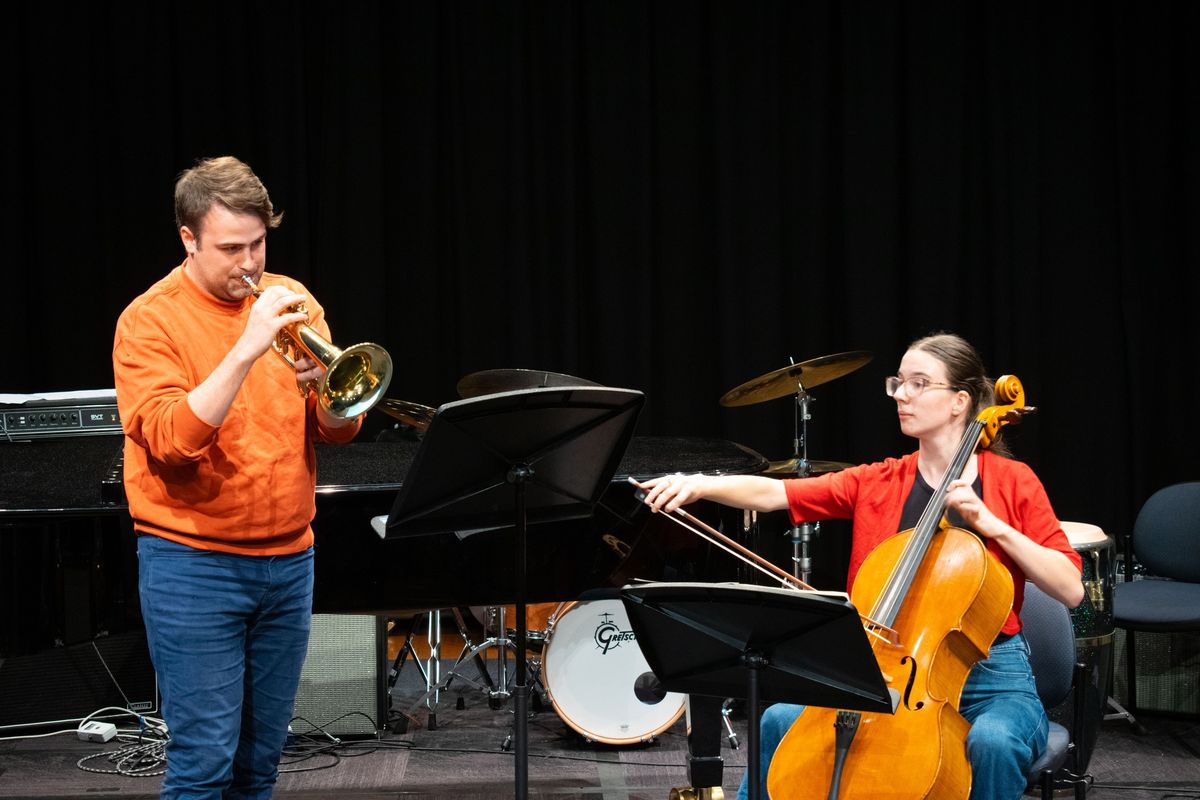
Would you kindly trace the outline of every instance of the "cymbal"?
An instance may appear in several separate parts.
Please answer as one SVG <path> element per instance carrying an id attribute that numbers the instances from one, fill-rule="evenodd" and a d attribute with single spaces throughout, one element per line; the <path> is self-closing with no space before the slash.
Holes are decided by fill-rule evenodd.
<path id="1" fill-rule="evenodd" d="M 728 407 L 747 405 L 770 400 L 798 393 L 801 388 L 807 390 L 847 374 L 863 366 L 873 358 L 873 354 L 866 351 L 851 351 L 820 357 L 787 366 L 753 379 L 727 392 L 720 400 L 720 405 Z"/>
<path id="2" fill-rule="evenodd" d="M 762 474 L 771 477 L 797 476 L 800 472 L 800 459 L 793 458 L 785 460 L 769 462 L 768 467 Z M 808 460 L 808 476 L 815 476 L 838 471 L 854 466 L 853 464 L 845 462 Z"/>
<path id="3" fill-rule="evenodd" d="M 420 431 L 425 431 L 431 423 L 436 410 L 430 407 L 406 401 L 390 398 L 384 398 L 377 403 L 379 409 L 398 420 Z"/>
<path id="4" fill-rule="evenodd" d="M 601 386 L 595 382 L 560 373 L 525 369 L 494 369 L 472 373 L 460 379 L 456 387 L 461 399 L 468 399 L 488 394 L 534 388 L 578 386 Z"/>

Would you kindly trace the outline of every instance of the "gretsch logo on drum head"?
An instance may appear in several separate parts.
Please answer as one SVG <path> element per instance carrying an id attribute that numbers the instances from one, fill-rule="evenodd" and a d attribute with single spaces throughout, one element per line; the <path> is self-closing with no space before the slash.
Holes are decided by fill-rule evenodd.
<path id="1" fill-rule="evenodd" d="M 636 641 L 636 635 L 630 630 L 621 630 L 612 620 L 612 614 L 603 611 L 600 615 L 602 620 L 595 630 L 593 636 L 595 644 L 601 651 L 602 656 L 607 654 L 610 650 L 620 646 L 622 642 Z"/>

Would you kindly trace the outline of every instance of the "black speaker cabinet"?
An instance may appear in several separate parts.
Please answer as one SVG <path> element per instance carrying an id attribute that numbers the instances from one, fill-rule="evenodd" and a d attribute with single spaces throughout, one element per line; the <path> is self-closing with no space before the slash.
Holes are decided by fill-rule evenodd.
<path id="1" fill-rule="evenodd" d="M 359 615 L 314 614 L 308 652 L 302 673 L 291 728 L 295 734 L 308 734 L 320 729 L 334 736 L 372 736 L 386 724 L 386 620 L 382 617 Z"/>
<path id="2" fill-rule="evenodd" d="M 95 638 L 87 642 L 55 647 L 0 659 L 0 736 L 15 728 L 55 726 L 66 727 L 108 706 L 154 716 L 158 711 L 158 697 L 156 677 L 149 655 L 144 632 L 140 630 Z M 117 724 L 130 724 L 132 720 L 118 711 L 97 713 L 96 719 L 110 720 Z"/>

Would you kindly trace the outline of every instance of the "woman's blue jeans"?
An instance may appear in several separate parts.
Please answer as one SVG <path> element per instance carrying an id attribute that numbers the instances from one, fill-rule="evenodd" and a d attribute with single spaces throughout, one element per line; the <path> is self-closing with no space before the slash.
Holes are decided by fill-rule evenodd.
<path id="1" fill-rule="evenodd" d="M 161 798 L 198 798 L 257 799 L 271 797 L 306 652 L 310 626 L 313 577 L 313 550 L 285 556 L 254 557 L 194 549 L 153 535 L 139 535 L 138 545 L 141 606 L 170 736 Z"/>
<path id="2" fill-rule="evenodd" d="M 1026 771 L 1047 746 L 1048 720 L 1037 693 L 1028 658 L 1028 647 L 1023 637 L 1017 635 L 992 647 L 988 658 L 973 667 L 964 686 L 959 710 L 971 726 L 967 740 L 968 757 L 972 770 L 971 800 L 1019 800 L 1026 787 Z M 766 799 L 766 785 L 769 763 L 781 740 L 804 709 L 802 705 L 776 704 L 765 709 L 760 722 L 760 768 L 762 795 Z M 743 776 L 737 796 L 740 800 L 748 800 L 747 778 Z"/>

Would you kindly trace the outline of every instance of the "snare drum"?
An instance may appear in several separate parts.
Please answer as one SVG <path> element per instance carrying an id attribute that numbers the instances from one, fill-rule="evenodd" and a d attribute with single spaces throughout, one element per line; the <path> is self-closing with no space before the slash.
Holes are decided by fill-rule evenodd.
<path id="1" fill-rule="evenodd" d="M 565 723 L 590 741 L 619 745 L 649 741 L 675 723 L 684 714 L 685 694 L 664 692 L 651 671 L 639 647 L 622 602 L 617 599 L 562 603 L 551 617 L 542 659 L 542 679 L 553 708 Z"/>
<path id="2" fill-rule="evenodd" d="M 1086 594 L 1080 605 L 1071 611 L 1076 647 L 1076 660 L 1087 666 L 1088 684 L 1085 688 L 1084 731 L 1072 731 L 1072 738 L 1076 745 L 1078 758 L 1077 771 L 1081 773 L 1086 770 L 1099 730 L 1107 699 L 1107 689 L 1113 663 L 1114 628 L 1112 607 L 1115 584 L 1115 542 L 1098 526 L 1086 523 L 1063 521 L 1062 526 L 1073 549 L 1080 555 L 1082 562 L 1082 579 Z M 1073 699 L 1069 699 L 1048 713 L 1050 718 L 1069 729 L 1073 729 Z"/>

